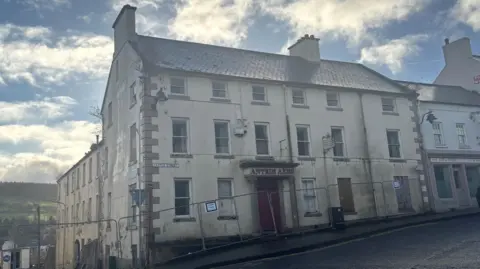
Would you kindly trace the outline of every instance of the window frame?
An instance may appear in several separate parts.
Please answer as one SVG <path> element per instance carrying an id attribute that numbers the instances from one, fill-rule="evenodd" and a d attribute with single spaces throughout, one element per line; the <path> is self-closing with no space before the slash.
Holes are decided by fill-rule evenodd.
<path id="1" fill-rule="evenodd" d="M 316 180 L 315 178 L 303 178 L 301 179 L 302 187 L 302 195 L 304 206 L 304 212 L 307 214 L 314 214 L 319 212 L 319 205 L 317 199 L 317 195 L 316 188 L 315 184 Z M 314 211 L 310 211 L 307 207 L 306 198 L 306 196 L 309 196 L 309 198 L 313 199 L 314 203 Z M 309 189 L 307 188 L 306 187 L 306 183 L 311 183 L 312 187 L 311 191 L 313 192 L 313 196 L 312 194 L 307 194 L 307 193 Z"/>
<path id="2" fill-rule="evenodd" d="M 339 108 L 341 107 L 340 98 L 340 94 L 338 92 L 330 91 L 326 91 L 325 96 L 326 99 L 326 103 L 327 107 L 332 108 Z M 335 100 L 337 104 L 338 105 L 334 106 L 329 105 L 329 100 L 332 100 L 328 98 L 330 94 L 331 96 L 332 94 L 336 96 L 336 98 Z"/>
<path id="3" fill-rule="evenodd" d="M 298 124 L 294 126 L 296 127 L 297 148 L 297 153 L 299 157 L 310 157 L 311 155 L 312 150 L 311 149 L 311 142 L 310 125 L 304 124 Z M 302 128 L 306 130 L 307 134 L 306 133 L 308 141 L 300 141 L 298 136 L 298 132 L 299 128 Z M 308 147 L 307 146 L 308 154 L 306 155 L 301 155 L 300 152 L 300 148 L 299 144 L 301 143 L 307 143 Z"/>
<path id="4" fill-rule="evenodd" d="M 187 96 L 187 78 L 182 76 L 170 76 L 169 81 L 169 93 L 172 95 L 183 96 Z M 183 82 L 183 93 L 173 92 L 172 90 L 172 80 L 176 80 L 175 79 L 184 81 Z M 180 88 L 176 85 L 174 87 Z"/>
<path id="5" fill-rule="evenodd" d="M 292 99 L 292 104 L 294 105 L 301 106 L 305 106 L 307 105 L 306 90 L 301 88 L 293 88 L 291 89 Z M 295 99 L 301 98 L 299 96 L 295 97 L 295 93 L 301 93 L 302 95 L 301 97 L 303 101 L 302 103 L 295 102 Z"/>
<path id="6" fill-rule="evenodd" d="M 455 123 L 455 127 L 457 139 L 458 144 L 459 148 L 464 148 L 469 147 L 468 145 L 468 141 L 466 129 L 466 124 L 464 123 Z M 464 136 L 463 137 L 465 143 L 463 144 L 460 143 L 460 136 Z M 463 127 L 461 129 L 463 133 L 464 134 L 459 134 L 459 130 L 458 126 L 459 126 Z"/>
<path id="7" fill-rule="evenodd" d="M 222 99 L 228 99 L 228 83 L 227 81 L 217 80 L 213 80 L 211 81 L 212 91 L 212 96 L 213 98 Z M 221 90 L 215 88 L 214 86 L 216 83 L 221 84 L 225 85 L 224 86 L 223 93 L 224 91 L 224 96 L 216 96 L 214 92 L 221 91 Z"/>
<path id="8" fill-rule="evenodd" d="M 136 81 L 134 81 L 130 86 L 129 90 L 130 96 L 130 106 L 133 107 L 137 102 L 136 87 L 135 89 L 136 85 Z"/>
<path id="9" fill-rule="evenodd" d="M 192 179 L 190 178 L 174 178 L 173 190 L 174 198 L 174 214 L 175 218 L 188 218 L 192 216 L 193 214 L 192 215 L 193 194 L 192 189 L 193 191 L 192 184 Z M 177 197 L 176 194 L 176 183 L 179 182 L 187 182 L 188 184 L 188 197 Z M 177 208 L 176 201 L 179 199 L 188 199 L 188 204 L 187 202 L 188 208 L 188 214 L 186 214 L 178 215 L 176 209 Z"/>
<path id="10" fill-rule="evenodd" d="M 138 157 L 137 155 L 138 151 L 137 142 L 137 130 L 136 123 L 134 123 L 130 126 L 129 131 L 130 131 L 129 155 L 129 163 L 132 164 L 137 162 L 138 161 Z"/>
<path id="11" fill-rule="evenodd" d="M 252 85 L 251 90 L 252 88 L 252 100 L 253 102 L 266 103 L 268 102 L 268 98 L 267 89 L 265 86 L 261 85 Z M 261 88 L 263 89 L 263 93 L 264 99 L 262 100 L 255 99 L 255 95 L 257 94 L 258 96 L 258 93 L 255 93 L 255 88 Z"/>
<path id="12" fill-rule="evenodd" d="M 215 150 L 215 154 L 218 155 L 230 155 L 231 153 L 231 139 L 230 122 L 227 120 L 214 120 L 214 136 Z M 216 133 L 216 125 L 217 123 L 222 124 L 226 124 L 227 130 L 227 135 L 226 140 L 227 138 L 228 139 L 227 144 L 227 152 L 218 152 L 217 143 L 217 139 L 225 139 L 224 137 L 217 138 Z"/>
<path id="13" fill-rule="evenodd" d="M 343 126 L 331 126 L 331 131 L 330 129 L 333 144 L 334 146 L 332 149 L 332 153 L 334 157 L 342 158 L 347 156 L 346 148 L 345 135 L 345 131 Z M 342 140 L 342 142 L 336 142 L 334 139 L 333 131 L 335 130 L 339 130 L 341 134 Z M 338 145 L 336 144 L 341 144 L 342 146 L 342 151 L 343 155 L 336 155 L 335 152 L 335 147 Z"/>
<path id="14" fill-rule="evenodd" d="M 432 123 L 432 127 L 433 141 L 435 146 L 438 147 L 442 147 L 446 146 L 445 140 L 443 127 L 443 123 L 441 122 L 436 121 Z M 439 135 L 440 137 L 440 142 L 442 143 L 438 144 L 436 142 L 435 135 Z M 438 129 L 434 128 L 435 125 L 438 125 L 439 128 Z M 439 133 L 436 133 L 436 130 L 438 130 Z"/>
<path id="15" fill-rule="evenodd" d="M 172 138 L 172 153 L 175 154 L 189 154 L 190 152 L 190 133 L 189 118 L 177 117 L 173 117 L 171 118 L 172 122 L 172 126 L 171 124 L 172 131 L 171 136 L 172 134 L 171 140 Z M 186 134 L 185 139 L 186 137 L 185 146 L 185 152 L 177 152 L 175 151 L 174 142 L 174 138 L 176 137 L 180 138 L 183 136 L 174 136 L 174 130 L 173 125 L 174 127 L 174 122 L 179 122 L 182 121 L 185 123 L 186 129 Z"/>
<path id="16" fill-rule="evenodd" d="M 88 174 L 89 176 L 88 183 L 91 183 L 93 180 L 93 159 L 91 155 L 88 162 Z"/>
<path id="17" fill-rule="evenodd" d="M 236 210 L 235 209 L 235 203 L 234 199 L 235 195 L 234 190 L 234 179 L 232 178 L 218 178 L 217 181 L 217 200 L 219 203 L 223 200 L 227 200 L 231 201 L 231 205 L 232 207 L 230 211 L 233 214 L 222 214 L 222 210 L 218 210 L 218 215 L 220 216 L 227 217 L 236 216 L 237 214 Z M 230 189 L 230 196 L 221 196 L 220 193 L 220 183 L 223 182 L 228 182 Z"/>
<path id="18" fill-rule="evenodd" d="M 382 112 L 389 113 L 396 113 L 397 111 L 396 98 L 392 97 L 381 97 Z M 389 106 L 388 104 L 384 104 L 384 100 L 391 100 L 392 102 L 392 110 L 385 110 L 385 106 Z"/>
<path id="19" fill-rule="evenodd" d="M 389 158 L 392 159 L 401 159 L 403 156 L 402 150 L 401 135 L 400 130 L 396 129 L 386 129 L 386 133 L 387 146 L 389 154 Z M 399 156 L 397 157 L 392 157 L 391 155 L 390 148 L 391 144 L 389 144 L 388 137 L 388 133 L 390 132 L 394 132 L 397 134 L 398 144 L 398 150 Z"/>
<path id="20" fill-rule="evenodd" d="M 130 217 L 129 217 L 127 222 L 129 226 L 134 225 L 136 224 L 137 218 L 136 214 L 137 214 L 137 207 L 134 200 L 133 201 L 133 197 L 130 193 L 129 196 L 129 208 L 128 210 Z M 137 183 L 133 183 L 128 186 L 130 192 L 137 189 Z"/>
<path id="21" fill-rule="evenodd" d="M 270 131 L 269 123 L 267 122 L 254 122 L 254 135 L 256 150 L 255 152 L 257 156 L 271 156 L 271 147 L 270 143 L 271 138 Z M 259 139 L 257 138 L 256 133 L 256 129 L 257 125 L 259 126 L 263 126 L 266 128 L 267 140 L 266 139 L 268 152 L 267 154 L 259 154 L 258 151 L 258 147 L 257 143 Z"/>

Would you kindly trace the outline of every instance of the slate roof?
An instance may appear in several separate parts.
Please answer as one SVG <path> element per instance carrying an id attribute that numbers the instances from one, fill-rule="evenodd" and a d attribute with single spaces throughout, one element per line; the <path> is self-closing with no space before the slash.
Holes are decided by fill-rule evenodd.
<path id="1" fill-rule="evenodd" d="M 138 35 L 136 46 L 143 58 L 158 67 L 172 69 L 238 77 L 253 79 L 269 80 L 283 82 L 299 83 L 377 91 L 402 92 L 402 88 L 388 78 L 360 64 L 327 60 L 322 59 L 321 62 L 311 62 L 298 57 L 260 52 L 189 42 Z"/>
<path id="2" fill-rule="evenodd" d="M 419 95 L 417 100 L 423 101 L 444 103 L 476 106 L 480 106 L 480 94 L 476 92 L 468 90 L 462 87 L 458 86 L 451 86 L 435 84 L 430 84 L 413 82 L 403 81 L 397 81 L 397 83 L 417 92 Z"/>

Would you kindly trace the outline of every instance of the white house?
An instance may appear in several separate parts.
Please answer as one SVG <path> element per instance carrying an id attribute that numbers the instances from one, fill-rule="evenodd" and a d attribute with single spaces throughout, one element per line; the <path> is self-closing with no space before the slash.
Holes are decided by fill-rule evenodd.
<path id="1" fill-rule="evenodd" d="M 445 62 L 445 66 L 435 80 L 433 84 L 451 85 L 460 86 L 466 89 L 480 92 L 480 55 L 474 55 L 471 48 L 470 39 L 465 37 L 450 43 L 449 39 L 445 39 L 445 45 L 443 46 L 443 50 Z"/>
<path id="2" fill-rule="evenodd" d="M 478 115 L 480 114 L 480 94 L 460 87 L 409 82 L 398 82 L 410 89 L 416 91 L 419 95 L 419 115 L 422 116 L 421 129 L 423 135 L 424 147 L 428 156 L 430 181 L 429 187 L 432 207 L 437 211 L 442 211 L 455 208 L 478 206 L 475 197 L 477 188 L 480 184 L 480 124 Z M 437 118 L 431 124 L 425 119 L 429 111 Z"/>
<path id="3" fill-rule="evenodd" d="M 56 265 L 64 265 L 64 268 L 74 268 L 81 251 L 85 245 L 99 237 L 99 220 L 101 216 L 100 203 L 100 192 L 102 181 L 101 174 L 101 170 L 103 159 L 101 155 L 102 151 L 102 142 L 98 142 L 92 145 L 91 150 L 57 180 L 58 196 L 58 207 L 57 220 L 61 225 L 57 226 L 56 237 Z"/>
<path id="4" fill-rule="evenodd" d="M 247 236 L 269 232 L 280 232 L 329 223 L 328 207 L 343 206 L 347 221 L 372 217 L 424 211 L 429 208 L 418 143 L 415 94 L 387 78 L 359 64 L 320 59 L 318 39 L 307 35 L 291 46 L 289 56 L 144 36 L 135 33 L 135 8 L 125 5 L 113 25 L 115 51 L 102 106 L 104 146 L 107 158 L 107 178 L 104 185 L 111 207 L 108 217 L 116 219 L 132 214 L 129 189 L 145 189 L 146 202 L 142 212 L 144 243 L 132 240 L 132 244 L 138 251 L 127 251 L 127 243 L 121 245 L 124 259 L 133 252 L 138 256 L 146 243 L 153 247 L 151 259 L 166 259 L 175 254 L 170 246 L 185 244 L 200 246 L 200 238 L 220 240 L 241 234 Z M 111 254 L 115 256 L 119 248 L 111 248 L 116 237 L 109 235 L 103 239 Z"/>

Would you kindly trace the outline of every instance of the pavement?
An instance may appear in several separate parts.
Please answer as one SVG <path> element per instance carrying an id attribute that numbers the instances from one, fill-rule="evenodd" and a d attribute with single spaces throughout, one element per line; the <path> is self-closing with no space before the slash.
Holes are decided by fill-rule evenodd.
<path id="1" fill-rule="evenodd" d="M 429 248 L 432 242 L 439 247 L 444 246 L 444 232 L 450 231 L 451 241 L 463 240 L 465 233 L 469 239 L 471 234 L 480 228 L 480 211 L 474 208 L 465 210 L 458 210 L 439 214 L 419 215 L 380 221 L 370 221 L 363 225 L 352 225 L 343 231 L 327 231 L 298 235 L 283 235 L 267 241 L 254 244 L 239 244 L 235 247 L 221 248 L 203 252 L 198 255 L 187 256 L 156 267 L 170 269 L 245 268 L 254 269 L 292 268 L 367 268 L 371 269 L 378 268 L 409 268 L 421 269 L 429 267 L 391 267 L 397 264 L 378 260 L 372 258 L 375 252 L 388 252 L 394 253 L 398 251 L 407 253 L 401 255 L 411 255 L 415 258 L 421 248 L 410 243 L 419 240 Z M 418 228 L 411 228 L 411 234 L 407 234 L 405 238 L 411 238 L 410 242 L 399 235 L 393 239 L 387 237 L 368 245 L 358 245 L 354 248 L 346 248 L 345 253 L 353 255 L 350 261 L 344 259 L 343 251 L 336 251 L 325 256 L 331 257 L 325 261 L 331 261 L 332 267 L 319 267 L 324 265 L 324 256 L 318 254 L 307 254 L 309 259 L 299 258 L 287 258 L 291 255 L 311 251 L 315 249 L 324 248 L 354 240 L 364 239 L 373 240 L 373 236 L 395 230 L 414 226 Z M 414 232 L 419 229 L 419 225 L 438 222 L 443 224 L 434 232 L 428 232 L 430 228 L 425 228 L 420 232 Z M 345 264 L 354 261 L 358 261 L 366 263 L 366 267 L 353 267 Z M 338 267 L 333 260 L 338 260 L 336 252 L 342 253 L 342 265 Z M 264 259 L 278 258 L 286 255 L 286 257 L 267 262 L 254 262 Z M 467 243 L 471 247 L 480 246 L 480 243 L 473 242 Z M 380 242 L 384 241 L 391 242 L 390 246 L 383 246 Z M 427 236 L 429 240 L 421 241 L 422 236 Z M 357 255 L 357 253 L 363 253 L 368 256 Z M 378 262 L 380 267 L 376 267 L 375 262 Z M 398 233 L 408 233 L 407 230 Z M 480 241 L 480 231 L 477 236 Z M 330 266 L 327 262 L 326 266 Z"/>

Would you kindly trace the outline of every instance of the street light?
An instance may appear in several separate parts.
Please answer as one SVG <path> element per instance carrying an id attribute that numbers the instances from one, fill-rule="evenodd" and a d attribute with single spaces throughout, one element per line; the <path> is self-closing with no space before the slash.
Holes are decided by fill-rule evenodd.
<path id="1" fill-rule="evenodd" d="M 431 124 L 433 124 L 434 121 L 437 120 L 437 119 L 433 113 L 432 111 L 427 111 L 429 112 L 424 113 L 422 116 L 420 124 L 422 124 L 423 123 L 425 119 Z"/>

